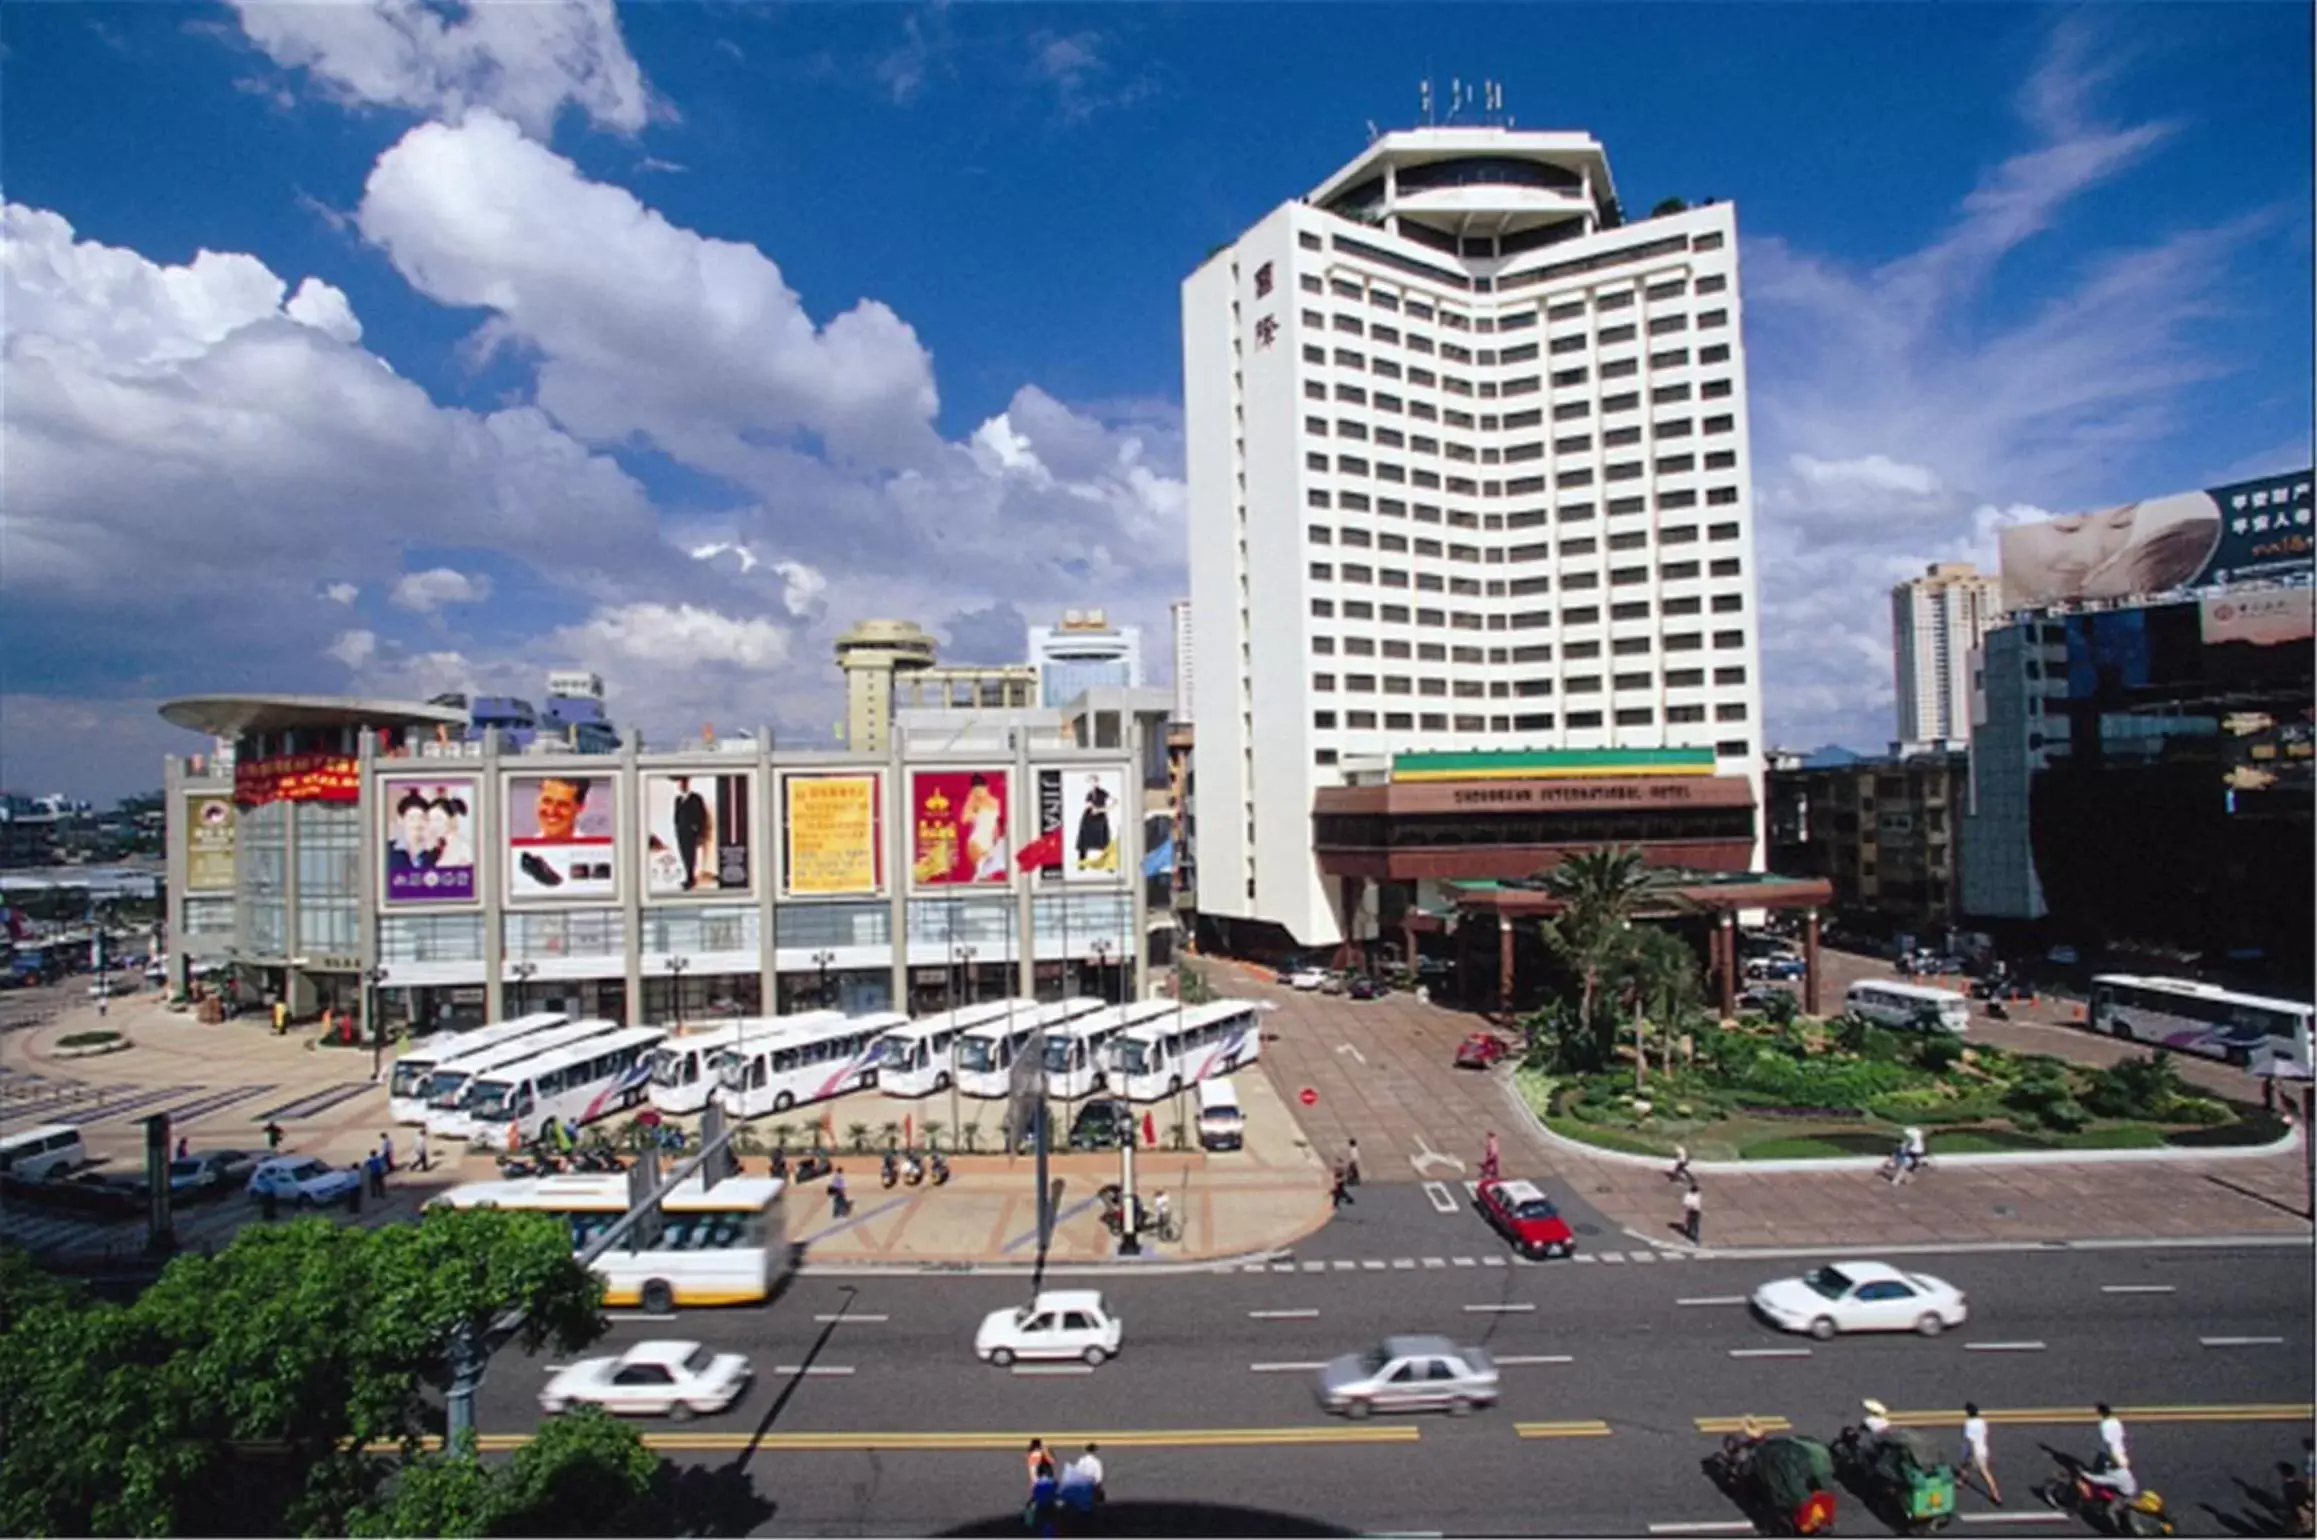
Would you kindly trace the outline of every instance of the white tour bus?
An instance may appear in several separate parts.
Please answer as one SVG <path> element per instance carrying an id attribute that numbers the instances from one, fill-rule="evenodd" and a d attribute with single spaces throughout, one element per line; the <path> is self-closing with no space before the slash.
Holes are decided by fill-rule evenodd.
<path id="1" fill-rule="evenodd" d="M 1209 1078 L 1230 1073 L 1260 1057 L 1262 1038 L 1260 1009 L 1253 1003 L 1227 1000 L 1186 1008 L 1160 1019 L 1128 1028 L 1108 1043 L 1107 1084 L 1109 1094 L 1133 1101 L 1152 1101 Z"/>
<path id="2" fill-rule="evenodd" d="M 742 1018 L 707 1031 L 674 1036 L 652 1053 L 652 1105 L 665 1114 L 682 1115 L 703 1112 L 714 1094 L 724 1056 L 761 1039 L 768 1042 L 787 1029 L 844 1019 L 841 1011 L 819 1010 L 782 1017 Z"/>
<path id="3" fill-rule="evenodd" d="M 722 1180 L 704 1191 L 695 1177 L 661 1202 L 661 1232 L 645 1247 L 617 1241 L 592 1267 L 605 1280 L 607 1306 L 637 1306 L 656 1315 L 678 1306 L 764 1303 L 793 1265 L 786 1224 L 785 1183 L 777 1179 L 741 1177 Z M 607 1230 L 630 1206 L 625 1175 L 563 1174 L 536 1179 L 478 1182 L 453 1188 L 429 1205 L 461 1208 L 492 1207 L 554 1214 L 569 1223 L 575 1255 Z"/>
<path id="4" fill-rule="evenodd" d="M 1173 1001 L 1151 1000 L 1098 1008 L 1091 1013 L 1046 1029 L 1044 1065 L 1049 1096 L 1070 1101 L 1089 1095 L 1108 1084 L 1105 1066 L 1107 1046 L 1120 1032 L 1141 1024 L 1172 1016 L 1177 1008 Z"/>
<path id="5" fill-rule="evenodd" d="M 1018 1008 L 1014 1013 L 971 1029 L 957 1037 L 953 1051 L 956 1081 L 959 1091 L 979 1098 L 1001 1098 L 1009 1093 L 1012 1064 L 1035 1033 L 1102 1010 L 1102 1002 L 1088 997 L 1073 997 L 1057 1002 Z"/>
<path id="6" fill-rule="evenodd" d="M 0 1135 L 0 1175 L 30 1181 L 38 1181 L 54 1175 L 66 1175 L 87 1162 L 79 1128 L 68 1125 L 42 1125 Z"/>
<path id="7" fill-rule="evenodd" d="M 878 1076 L 872 1061 L 880 1038 L 908 1019 L 901 1013 L 887 1012 L 811 1023 L 725 1053 L 722 1059 L 717 1097 L 727 1117 L 751 1119 L 838 1096 L 851 1090 L 876 1084 Z"/>
<path id="8" fill-rule="evenodd" d="M 1846 995 L 1846 1009 L 1878 1025 L 1896 1029 L 1938 1030 L 1957 1035 L 1967 1034 L 1970 1022 L 1970 1001 L 1957 991 L 1900 981 L 1870 980 L 1853 984 Z"/>
<path id="9" fill-rule="evenodd" d="M 889 1096 L 920 1097 L 948 1090 L 951 1080 L 954 1042 L 963 1032 L 1012 1013 L 1034 1009 L 1029 1003 L 1008 999 L 1000 999 L 967 1006 L 933 1016 L 916 1019 L 885 1034 L 878 1044 L 875 1062 L 878 1086 Z"/>
<path id="10" fill-rule="evenodd" d="M 643 1102 L 649 1089 L 650 1053 L 667 1037 L 664 1028 L 633 1027 L 559 1049 L 479 1077 L 464 1107 L 473 1121 L 469 1141 L 475 1148 L 517 1150 L 537 1139 L 551 1117 L 570 1130 Z"/>
<path id="11" fill-rule="evenodd" d="M 567 1013 L 542 1011 L 457 1033 L 439 1034 L 401 1054 L 392 1069 L 389 1090 L 389 1114 L 397 1123 L 414 1124 L 425 1122 L 428 1100 L 421 1088 L 428 1077 L 442 1063 L 558 1027 L 572 1019 Z"/>
<path id="12" fill-rule="evenodd" d="M 2175 1050 L 2216 1058 L 2258 1071 L 2289 1066 L 2299 1077 L 2311 1074 L 2313 1006 L 2288 1000 L 2237 993 L 2199 982 L 2161 977 L 2103 975 L 2094 977 L 2089 1023 L 2095 1030 Z"/>
<path id="13" fill-rule="evenodd" d="M 469 1099 L 477 1083 L 486 1076 L 577 1044 L 597 1040 L 623 1029 L 616 1023 L 599 1017 L 575 1021 L 439 1063 L 420 1088 L 426 1102 L 425 1127 L 430 1134 L 447 1139 L 465 1139 L 472 1136 L 472 1118 Z"/>

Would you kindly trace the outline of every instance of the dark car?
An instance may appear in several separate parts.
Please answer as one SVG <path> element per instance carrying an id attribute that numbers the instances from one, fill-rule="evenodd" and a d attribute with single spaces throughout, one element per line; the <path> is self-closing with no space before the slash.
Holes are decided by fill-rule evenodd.
<path id="1" fill-rule="evenodd" d="M 1515 1052 L 1515 1046 L 1499 1035 L 1491 1033 L 1476 1033 L 1468 1036 L 1460 1043 L 1455 1056 L 1455 1067 L 1486 1070 Z"/>
<path id="2" fill-rule="evenodd" d="M 1346 991 L 1349 998 L 1356 1000 L 1371 1000 L 1381 998 L 1389 992 L 1387 985 L 1379 979 L 1363 976 L 1352 980 Z"/>
<path id="3" fill-rule="evenodd" d="M 172 1193 L 179 1200 L 219 1195 L 228 1189 L 240 1187 L 254 1168 L 255 1157 L 242 1151 L 221 1150 L 203 1152 L 172 1161 L 169 1167 L 169 1181 Z"/>
<path id="4" fill-rule="evenodd" d="M 1575 1236 L 1544 1192 L 1526 1180 L 1480 1182 L 1477 1191 L 1477 1206 L 1490 1223 L 1520 1251 L 1531 1259 L 1574 1256 Z"/>
<path id="5" fill-rule="evenodd" d="M 1098 1098 L 1087 1101 L 1078 1111 L 1070 1129 L 1069 1147 L 1075 1150 L 1111 1150 L 1131 1142 L 1136 1135 L 1136 1121 L 1132 1108 L 1125 1101 L 1112 1098 Z"/>

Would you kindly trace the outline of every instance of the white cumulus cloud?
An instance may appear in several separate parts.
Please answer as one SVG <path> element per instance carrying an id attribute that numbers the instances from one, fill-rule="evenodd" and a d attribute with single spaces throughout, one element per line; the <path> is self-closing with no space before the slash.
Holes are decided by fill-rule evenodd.
<path id="1" fill-rule="evenodd" d="M 1804 481 L 1821 488 L 1853 487 L 1925 497 L 1939 490 L 1938 477 L 1926 467 L 1899 463 L 1877 453 L 1846 461 L 1824 461 L 1803 453 L 1791 456 L 1791 467 Z"/>
<path id="2" fill-rule="evenodd" d="M 332 602 L 344 605 L 352 605 L 359 596 L 361 590 L 357 584 L 341 581 L 327 584 L 322 591 L 323 596 Z"/>
<path id="3" fill-rule="evenodd" d="M 782 627 L 762 618 L 737 618 L 687 603 L 639 602 L 600 609 L 579 626 L 563 629 L 560 644 L 588 659 L 605 655 L 620 661 L 677 670 L 722 665 L 764 671 L 782 664 L 788 656 L 788 634 Z"/>
<path id="4" fill-rule="evenodd" d="M 339 633 L 325 650 L 326 655 L 352 668 L 359 668 L 368 663 L 377 651 L 377 635 L 366 629 L 354 629 Z"/>
<path id="5" fill-rule="evenodd" d="M 450 568 L 435 568 L 408 574 L 397 580 L 389 599 L 397 607 L 423 614 L 431 613 L 447 605 L 481 602 L 490 596 L 491 584 L 487 575 L 469 575 Z"/>

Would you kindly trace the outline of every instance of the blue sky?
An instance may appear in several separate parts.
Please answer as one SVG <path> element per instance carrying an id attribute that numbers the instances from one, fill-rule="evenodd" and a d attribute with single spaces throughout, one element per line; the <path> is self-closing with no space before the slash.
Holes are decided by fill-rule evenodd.
<path id="1" fill-rule="evenodd" d="M 1670 195 L 1738 202 L 1754 419 L 1770 736 L 1875 746 L 1891 733 L 1886 586 L 1914 564 L 1991 552 L 2002 522 L 2310 461 L 2310 11 L 2296 6 L 801 6 L 545 4 L 469 11 L 398 4 L 14 7 L 0 14 L 0 128 L 7 146 L 7 502 L 0 519 L 0 783 L 110 795 L 157 781 L 156 753 L 195 746 L 152 716 L 155 700 L 203 689 L 536 690 L 547 666 L 577 661 L 607 675 L 616 716 L 665 741 L 709 721 L 819 739 L 838 710 L 829 638 L 867 613 L 915 615 L 966 656 L 1006 656 L 1024 624 L 1091 602 L 1162 632 L 1183 579 L 1178 283 L 1204 254 L 1416 112 L 1418 78 L 1498 78 L 1518 123 L 1596 133 L 1631 213 Z"/>

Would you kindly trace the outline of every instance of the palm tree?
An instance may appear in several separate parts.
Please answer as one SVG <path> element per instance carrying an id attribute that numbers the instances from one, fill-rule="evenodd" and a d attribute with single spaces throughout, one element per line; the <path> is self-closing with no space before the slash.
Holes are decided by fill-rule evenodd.
<path id="1" fill-rule="evenodd" d="M 1605 1058 L 1611 1042 L 1594 1017 L 1600 986 L 1624 946 L 1632 918 L 1642 911 L 1683 907 L 1677 874 L 1648 865 L 1639 847 L 1607 846 L 1577 852 L 1537 875 L 1544 892 L 1563 906 L 1560 913 L 1542 927 L 1547 943 L 1577 971 L 1580 979 L 1579 1021 L 1594 1038 L 1598 1053 Z"/>
<path id="2" fill-rule="evenodd" d="M 1668 930 L 1646 926 L 1627 931 L 1615 961 L 1615 981 L 1634 1023 L 1635 1089 L 1640 1092 L 1646 1085 L 1648 1024 L 1653 1021 L 1665 1037 L 1666 1068 L 1670 1071 L 1672 1025 L 1698 997 L 1698 961 L 1687 944 Z"/>

